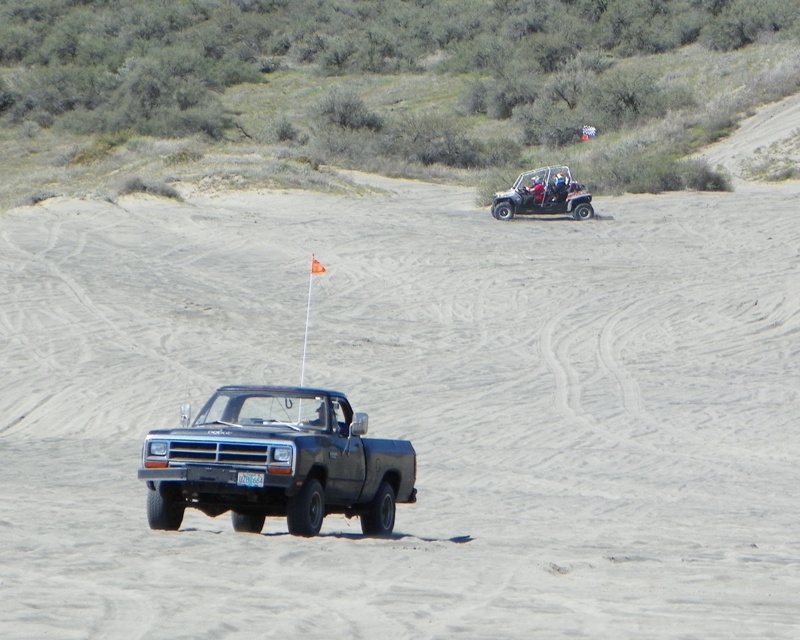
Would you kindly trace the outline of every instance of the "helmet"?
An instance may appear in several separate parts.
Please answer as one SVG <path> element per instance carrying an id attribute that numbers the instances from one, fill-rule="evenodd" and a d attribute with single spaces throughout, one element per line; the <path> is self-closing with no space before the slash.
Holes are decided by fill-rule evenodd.
<path id="1" fill-rule="evenodd" d="M 537 184 L 541 183 L 541 179 L 539 176 L 535 176 L 532 181 L 533 184 Z"/>

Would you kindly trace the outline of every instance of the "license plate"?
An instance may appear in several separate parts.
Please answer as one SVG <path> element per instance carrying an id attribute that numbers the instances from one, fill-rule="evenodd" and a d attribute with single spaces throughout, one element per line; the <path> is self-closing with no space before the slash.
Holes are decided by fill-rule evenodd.
<path id="1" fill-rule="evenodd" d="M 238 472 L 237 479 L 237 486 L 263 488 L 264 484 L 265 474 L 252 472 Z"/>

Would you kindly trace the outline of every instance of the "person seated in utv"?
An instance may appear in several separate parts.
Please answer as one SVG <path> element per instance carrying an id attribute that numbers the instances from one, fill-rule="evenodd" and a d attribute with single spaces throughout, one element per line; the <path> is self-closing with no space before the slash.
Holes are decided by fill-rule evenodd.
<path id="1" fill-rule="evenodd" d="M 562 173 L 557 173 L 554 181 L 553 188 L 554 196 L 553 200 L 557 202 L 563 202 L 566 198 L 568 187 L 567 181 L 565 177 Z"/>
<path id="2" fill-rule="evenodd" d="M 545 188 L 540 177 L 535 176 L 530 187 L 528 188 L 528 192 L 533 198 L 534 204 L 542 204 L 544 197 Z"/>

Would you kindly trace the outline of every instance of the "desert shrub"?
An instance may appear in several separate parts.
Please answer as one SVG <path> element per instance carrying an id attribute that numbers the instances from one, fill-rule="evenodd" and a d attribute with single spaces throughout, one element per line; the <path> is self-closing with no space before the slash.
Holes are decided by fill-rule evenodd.
<path id="1" fill-rule="evenodd" d="M 543 92 L 549 101 L 554 104 L 559 104 L 566 107 L 570 110 L 574 110 L 580 103 L 585 92 L 595 77 L 590 72 L 581 70 L 575 71 L 571 70 L 567 70 L 551 76 L 544 86 Z"/>
<path id="2" fill-rule="evenodd" d="M 731 191 L 732 187 L 729 175 L 725 171 L 712 169 L 704 159 L 687 159 L 678 161 L 678 170 L 681 175 L 683 184 L 685 188 L 701 191 Z"/>
<path id="3" fill-rule="evenodd" d="M 347 67 L 350 60 L 356 53 L 356 46 L 350 41 L 346 39 L 334 38 L 327 42 L 326 47 L 318 56 L 318 61 L 322 70 L 327 73 L 332 74 L 343 73 Z"/>
<path id="4" fill-rule="evenodd" d="M 42 112 L 55 116 L 79 107 L 90 109 L 95 108 L 108 89 L 114 85 L 114 77 L 107 70 L 97 67 L 87 67 L 54 65 L 46 67 L 35 67 L 15 80 L 16 93 L 19 97 L 15 100 L 12 110 L 12 115 L 19 119 L 30 113 Z"/>
<path id="5" fill-rule="evenodd" d="M 615 65 L 615 60 L 608 55 L 596 50 L 581 50 L 564 65 L 564 73 L 571 73 L 591 72 L 597 75 L 604 73 Z"/>
<path id="6" fill-rule="evenodd" d="M 452 55 L 442 66 L 444 70 L 460 73 L 476 71 L 501 71 L 504 67 L 512 53 L 511 46 L 507 41 L 499 39 L 492 34 L 480 34 L 476 38 L 459 43 L 452 47 Z"/>
<path id="7" fill-rule="evenodd" d="M 165 164 L 170 165 L 186 164 L 199 161 L 204 157 L 203 153 L 199 151 L 186 148 L 188 149 L 182 149 L 167 155 L 164 159 Z"/>
<path id="8" fill-rule="evenodd" d="M 123 140 L 115 140 L 105 136 L 99 138 L 82 148 L 74 151 L 68 155 L 66 164 L 72 166 L 84 166 L 92 164 L 107 157 L 112 154 L 114 150 L 118 145 L 123 143 Z"/>
<path id="9" fill-rule="evenodd" d="M 50 0 L 19 0 L 16 2 L 10 2 L 4 8 L 9 18 L 28 23 L 54 24 L 63 14 L 65 10 L 63 3 L 57 2 Z"/>
<path id="10" fill-rule="evenodd" d="M 353 90 L 348 88 L 334 87 L 317 107 L 318 114 L 328 124 L 348 129 L 366 129 L 378 131 L 383 127 L 383 121 L 381 117 L 367 108 L 364 102 Z"/>
<path id="11" fill-rule="evenodd" d="M 786 3 L 781 0 L 765 0 L 757 4 L 749 3 L 742 0 L 733 0 L 704 30 L 702 36 L 703 43 L 709 48 L 722 51 L 727 51 L 741 48 L 756 41 L 762 33 L 776 32 L 789 25 L 796 19 L 797 12 L 787 11 Z"/>
<path id="12" fill-rule="evenodd" d="M 511 11 L 509 16 L 505 18 L 502 31 L 506 35 L 513 40 L 517 40 L 522 38 L 531 34 L 542 33 L 546 32 L 548 28 L 548 20 L 550 15 L 545 9 L 544 11 L 539 1 L 525 5 L 520 12 L 515 6 Z"/>
<path id="13" fill-rule="evenodd" d="M 37 190 L 32 193 L 20 199 L 16 204 L 19 206 L 33 206 L 41 202 L 59 196 L 56 192 L 48 190 Z"/>
<path id="14" fill-rule="evenodd" d="M 0 78 L 0 115 L 9 110 L 14 104 L 16 100 L 15 94 L 10 89 L 2 78 Z"/>
<path id="15" fill-rule="evenodd" d="M 515 111 L 515 119 L 519 122 L 522 129 L 523 139 L 526 144 L 541 145 L 548 147 L 560 147 L 579 142 L 582 130 L 584 119 L 578 111 L 572 111 L 561 105 L 540 101 L 532 105 Z"/>
<path id="16" fill-rule="evenodd" d="M 403 50 L 397 37 L 389 29 L 376 27 L 365 29 L 355 41 L 355 52 L 350 61 L 349 67 L 352 71 L 384 74 L 396 72 L 414 67 L 413 60 L 407 59 L 407 55 Z"/>
<path id="17" fill-rule="evenodd" d="M 557 71 L 565 65 L 570 59 L 574 58 L 578 50 L 574 41 L 569 38 L 565 38 L 562 33 L 554 33 L 550 34 L 543 34 L 535 39 L 532 43 L 532 48 L 531 55 L 538 65 L 542 72 L 549 74 Z"/>
<path id="18" fill-rule="evenodd" d="M 516 107 L 534 103 L 538 97 L 543 81 L 536 66 L 532 67 L 529 62 L 514 60 L 508 63 L 501 73 L 496 74 L 494 79 L 490 82 L 483 82 L 485 89 L 483 99 L 484 114 L 493 119 L 506 119 L 511 117 Z"/>
<path id="19" fill-rule="evenodd" d="M 469 115 L 484 114 L 487 112 L 487 98 L 489 91 L 489 87 L 487 83 L 483 81 L 478 81 L 469 84 L 465 90 L 461 97 L 461 106 L 464 112 Z"/>
<path id="20" fill-rule="evenodd" d="M 283 118 L 275 122 L 273 127 L 275 140 L 281 142 L 293 141 L 297 139 L 300 133 L 298 129 L 287 118 Z"/>
<path id="21" fill-rule="evenodd" d="M 16 64 L 23 60 L 28 54 L 39 46 L 40 38 L 38 34 L 32 29 L 26 25 L 16 25 L 0 19 L 0 62 L 8 64 Z"/>
<path id="22" fill-rule="evenodd" d="M 292 50 L 294 56 L 299 63 L 306 63 L 315 61 L 318 55 L 322 52 L 326 50 L 327 46 L 325 38 L 320 34 L 316 32 L 312 32 L 307 36 L 294 44 Z"/>
<path id="23" fill-rule="evenodd" d="M 83 10 L 79 10 L 70 13 L 60 18 L 59 28 L 48 32 L 40 46 L 26 58 L 26 62 L 34 64 L 49 64 L 56 63 L 65 64 L 73 61 L 78 50 L 80 41 L 87 24 L 91 24 L 90 16 Z"/>
<path id="24" fill-rule="evenodd" d="M 622 69 L 614 68 L 598 77 L 587 88 L 585 98 L 586 106 L 584 111 L 593 122 L 607 130 L 613 130 L 636 124 L 649 118 L 662 116 L 667 110 L 662 98 L 663 94 L 655 79 L 647 73 L 638 69 Z"/>
<path id="25" fill-rule="evenodd" d="M 472 84 L 466 89 L 461 99 L 462 109 L 466 114 L 484 114 L 493 119 L 507 119 L 512 116 L 514 108 L 520 104 L 532 103 L 535 99 L 535 95 L 524 92 L 524 87 L 515 86 L 500 82 L 490 83 L 481 81 Z"/>
<path id="26" fill-rule="evenodd" d="M 316 131 L 310 141 L 306 155 L 314 162 L 321 164 L 338 164 L 351 167 L 361 167 L 371 164 L 385 153 L 383 138 L 381 134 L 369 129 L 353 129 L 341 127 L 323 127 Z"/>
<path id="27" fill-rule="evenodd" d="M 440 164 L 453 167 L 468 168 L 484 166 L 486 161 L 480 144 L 470 139 L 453 119 L 437 115 L 412 115 L 395 124 L 389 138 L 392 142 L 390 149 L 393 155 L 399 155 L 424 165 Z"/>
<path id="28" fill-rule="evenodd" d="M 636 140 L 608 151 L 602 152 L 593 158 L 593 177 L 599 188 L 610 192 L 657 193 L 680 190 L 687 188 L 708 191 L 721 191 L 730 190 L 729 179 L 725 173 L 711 169 L 704 160 L 680 160 L 670 153 L 670 149 L 655 143 Z"/>
<path id="29" fill-rule="evenodd" d="M 608 3 L 608 7 L 599 18 L 598 27 L 599 38 L 597 42 L 604 50 L 612 50 L 621 55 L 628 56 L 665 52 L 692 41 L 698 34 L 704 19 L 700 13 L 692 10 L 686 1 L 652 2 L 648 0 L 618 0 L 613 3 Z"/>
<path id="30" fill-rule="evenodd" d="M 119 195 L 127 195 L 137 193 L 144 193 L 161 197 L 181 200 L 180 194 L 174 188 L 159 181 L 147 181 L 139 177 L 131 177 L 124 181 L 118 192 Z"/>

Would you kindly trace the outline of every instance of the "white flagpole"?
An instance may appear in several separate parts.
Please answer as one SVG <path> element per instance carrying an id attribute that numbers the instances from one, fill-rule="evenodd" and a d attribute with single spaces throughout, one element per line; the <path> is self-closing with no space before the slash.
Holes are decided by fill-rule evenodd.
<path id="1" fill-rule="evenodd" d="M 310 275 L 308 292 L 307 309 L 304 340 L 300 382 L 300 386 L 302 387 L 304 383 L 304 373 L 306 357 L 308 336 L 310 320 L 311 298 L 312 284 L 314 275 L 313 270 L 313 254 L 312 256 L 312 268 L 310 271 Z"/>

